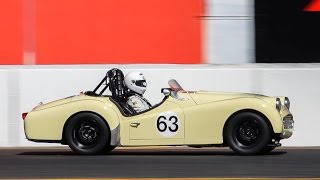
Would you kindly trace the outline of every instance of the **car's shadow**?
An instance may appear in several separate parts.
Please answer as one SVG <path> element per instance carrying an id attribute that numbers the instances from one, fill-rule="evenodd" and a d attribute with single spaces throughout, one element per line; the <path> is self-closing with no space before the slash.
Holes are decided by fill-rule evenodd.
<path id="1" fill-rule="evenodd" d="M 227 149 L 220 150 L 218 149 L 210 150 L 206 150 L 182 149 L 184 150 L 176 149 L 172 150 L 154 149 L 116 149 L 108 153 L 97 155 L 94 156 L 128 156 L 132 155 L 147 156 L 240 156 L 236 154 L 231 150 Z M 29 150 L 25 152 L 19 153 L 17 155 L 52 155 L 73 156 L 85 156 L 83 155 L 79 155 L 70 150 L 53 150 L 47 149 L 49 150 Z M 283 150 L 275 150 L 267 154 L 261 155 L 258 156 L 269 156 L 286 154 L 287 152 Z"/>

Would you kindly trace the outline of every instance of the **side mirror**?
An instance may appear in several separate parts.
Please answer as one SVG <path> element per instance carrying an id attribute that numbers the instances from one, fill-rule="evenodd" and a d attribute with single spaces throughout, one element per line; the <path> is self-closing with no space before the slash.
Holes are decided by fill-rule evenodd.
<path id="1" fill-rule="evenodd" d="M 166 95 L 166 97 L 170 95 L 171 93 L 170 89 L 166 88 L 162 88 L 161 91 L 161 93 L 163 93 L 165 97 Z"/>

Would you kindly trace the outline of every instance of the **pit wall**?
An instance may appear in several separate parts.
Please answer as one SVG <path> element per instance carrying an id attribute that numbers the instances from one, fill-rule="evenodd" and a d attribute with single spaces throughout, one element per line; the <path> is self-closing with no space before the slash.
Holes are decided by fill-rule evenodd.
<path id="1" fill-rule="evenodd" d="M 167 83 L 169 79 L 176 79 L 185 90 L 205 90 L 239 92 L 247 92 L 263 94 L 273 96 L 280 95 L 289 97 L 291 101 L 291 110 L 294 116 L 295 122 L 295 129 L 294 134 L 290 139 L 282 141 L 283 146 L 320 146 L 320 134 L 319 130 L 320 124 L 318 117 L 319 96 L 320 88 L 319 84 L 320 70 L 320 64 L 281 64 L 277 65 L 257 64 L 249 64 L 247 65 L 98 65 L 84 66 L 80 65 L 74 66 L 4 66 L 0 67 L 0 98 L 2 103 L 0 105 L 0 146 L 4 147 L 11 146 L 55 146 L 60 144 L 35 143 L 28 142 L 25 138 L 21 113 L 29 111 L 40 102 L 44 103 L 76 94 L 82 91 L 93 90 L 103 77 L 108 70 L 115 67 L 122 69 L 125 74 L 130 71 L 140 71 L 144 73 L 147 79 L 148 87 L 145 96 L 153 104 L 159 103 L 164 96 L 159 92 L 162 87 L 168 87 Z"/>

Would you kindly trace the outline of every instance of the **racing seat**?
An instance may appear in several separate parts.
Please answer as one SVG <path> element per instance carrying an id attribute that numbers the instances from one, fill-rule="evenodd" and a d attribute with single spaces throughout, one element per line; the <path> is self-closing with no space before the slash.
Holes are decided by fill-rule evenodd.
<path id="1" fill-rule="evenodd" d="M 110 99 L 119 109 L 124 116 L 131 116 L 137 113 L 136 112 L 131 106 L 130 106 L 126 103 L 127 101 L 127 97 L 130 95 L 127 87 L 124 86 L 123 82 L 124 78 L 124 74 L 123 73 L 120 69 L 114 68 L 113 68 L 106 73 L 106 75 L 99 84 L 94 90 L 94 91 L 89 93 L 95 94 L 101 96 L 108 87 L 110 91 L 112 95 L 111 95 Z M 97 92 L 104 83 L 105 83 L 105 87 L 98 93 Z"/>

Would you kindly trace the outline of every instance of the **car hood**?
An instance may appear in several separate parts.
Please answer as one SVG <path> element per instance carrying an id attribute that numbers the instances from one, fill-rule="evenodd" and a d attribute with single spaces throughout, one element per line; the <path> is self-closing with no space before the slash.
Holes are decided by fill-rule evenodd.
<path id="1" fill-rule="evenodd" d="M 253 98 L 257 96 L 263 96 L 261 95 L 246 93 L 234 93 L 220 92 L 202 91 L 196 91 L 198 92 L 190 93 L 190 95 L 194 101 L 198 104 L 201 104 L 213 102 L 227 100 L 241 98 Z"/>

